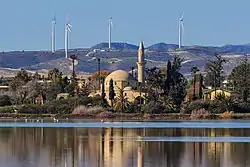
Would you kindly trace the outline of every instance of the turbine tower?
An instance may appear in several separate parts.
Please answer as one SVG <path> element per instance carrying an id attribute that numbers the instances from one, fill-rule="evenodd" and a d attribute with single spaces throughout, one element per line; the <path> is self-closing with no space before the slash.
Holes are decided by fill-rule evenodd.
<path id="1" fill-rule="evenodd" d="M 70 38 L 71 28 L 72 27 L 68 19 L 65 26 L 65 58 L 68 58 L 68 54 L 69 42 Z"/>
<path id="2" fill-rule="evenodd" d="M 51 45 L 52 53 L 56 52 L 55 51 L 55 35 L 56 29 L 55 31 L 56 27 L 56 18 L 54 15 L 52 22 L 52 30 L 51 43 L 52 47 Z"/>
<path id="3" fill-rule="evenodd" d="M 112 17 L 110 17 L 109 22 L 109 49 L 111 49 L 111 39 L 112 31 L 111 33 L 113 26 Z"/>
<path id="4" fill-rule="evenodd" d="M 183 12 L 179 20 L 179 50 L 181 48 L 183 44 L 183 40 L 184 26 L 183 22 L 184 20 L 184 14 Z"/>

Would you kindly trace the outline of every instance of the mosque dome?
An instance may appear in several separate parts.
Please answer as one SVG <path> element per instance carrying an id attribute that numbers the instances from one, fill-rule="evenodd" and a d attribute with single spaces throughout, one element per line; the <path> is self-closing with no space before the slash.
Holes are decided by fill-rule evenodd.
<path id="1" fill-rule="evenodd" d="M 106 91 L 109 86 L 109 83 L 112 78 L 115 86 L 116 85 L 120 87 L 121 88 L 123 88 L 129 85 L 134 86 L 136 81 L 127 71 L 121 70 L 117 70 L 111 73 L 106 77 L 105 81 Z"/>
<path id="2" fill-rule="evenodd" d="M 108 80 L 113 79 L 113 81 L 128 81 L 129 79 L 133 79 L 131 75 L 127 72 L 123 70 L 117 70 L 113 72 L 106 77 L 105 81 L 110 81 Z"/>

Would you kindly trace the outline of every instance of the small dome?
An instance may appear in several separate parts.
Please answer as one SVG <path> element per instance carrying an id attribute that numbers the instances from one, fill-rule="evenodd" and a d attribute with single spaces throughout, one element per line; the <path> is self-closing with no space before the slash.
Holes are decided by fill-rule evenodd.
<path id="1" fill-rule="evenodd" d="M 106 77 L 105 81 L 110 81 L 108 80 L 113 79 L 113 81 L 128 81 L 129 79 L 133 79 L 133 77 L 127 72 L 123 70 L 117 70 L 113 72 Z"/>
<path id="2" fill-rule="evenodd" d="M 128 91 L 132 90 L 132 87 L 130 86 L 128 86 L 123 89 L 124 91 Z"/>

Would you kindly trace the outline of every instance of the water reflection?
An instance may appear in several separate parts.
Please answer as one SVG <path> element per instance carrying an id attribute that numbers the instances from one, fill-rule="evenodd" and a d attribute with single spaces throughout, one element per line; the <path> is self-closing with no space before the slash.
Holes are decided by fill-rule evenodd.
<path id="1" fill-rule="evenodd" d="M 231 136 L 242 137 L 250 135 L 250 129 L 161 129 L 133 129 L 111 128 L 0 128 L 0 166 L 17 167 L 100 167 L 166 167 L 217 167 L 250 166 L 248 155 L 250 150 L 250 143 L 209 142 L 171 142 L 153 141 L 149 142 L 141 140 L 115 140 L 122 137 L 134 138 L 152 137 L 170 136 L 172 137 L 191 136 L 205 136 L 209 137 L 224 136 L 230 137 Z"/>

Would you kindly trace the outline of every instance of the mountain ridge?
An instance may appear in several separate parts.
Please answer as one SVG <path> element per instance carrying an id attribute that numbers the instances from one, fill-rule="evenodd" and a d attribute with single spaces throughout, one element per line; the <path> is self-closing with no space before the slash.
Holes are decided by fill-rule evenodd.
<path id="1" fill-rule="evenodd" d="M 169 44 L 162 42 L 158 43 L 145 47 L 145 59 L 147 59 L 147 66 L 148 68 L 156 66 L 165 66 L 168 60 L 172 60 L 175 55 L 182 57 L 184 61 L 181 71 L 186 74 L 189 74 L 191 66 L 196 66 L 203 70 L 207 61 L 214 57 L 215 52 L 230 56 L 225 57 L 229 59 L 230 65 L 226 65 L 226 72 L 229 73 L 239 62 L 241 57 L 245 54 L 250 54 L 250 44 L 238 45 L 224 45 L 219 47 L 217 46 L 184 46 L 183 48 L 179 49 L 177 44 Z M 97 58 L 101 58 L 101 68 L 111 71 L 118 69 L 128 70 L 132 67 L 136 67 L 138 45 L 122 42 L 115 42 L 111 44 L 112 48 L 108 49 L 108 43 L 103 42 L 88 48 L 81 48 L 69 49 L 69 55 L 74 54 L 79 58 L 77 59 L 78 63 L 75 69 L 79 72 L 88 72 L 86 73 L 97 71 Z M 60 49 L 53 53 L 49 51 L 20 51 L 0 52 L 0 68 L 5 68 L 18 69 L 23 68 L 29 70 L 48 70 L 52 68 L 58 68 L 65 73 L 71 73 L 71 61 L 64 58 L 64 50 Z"/>

